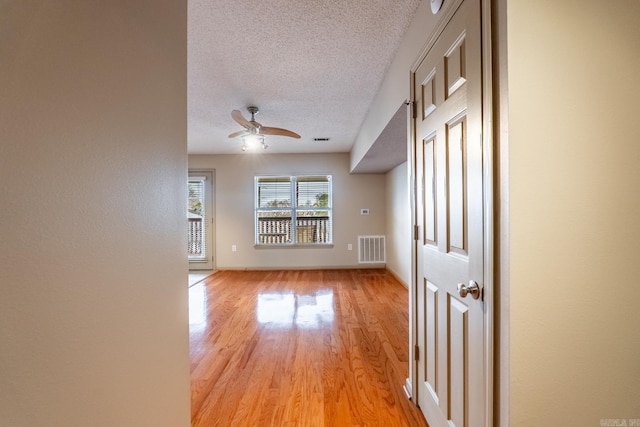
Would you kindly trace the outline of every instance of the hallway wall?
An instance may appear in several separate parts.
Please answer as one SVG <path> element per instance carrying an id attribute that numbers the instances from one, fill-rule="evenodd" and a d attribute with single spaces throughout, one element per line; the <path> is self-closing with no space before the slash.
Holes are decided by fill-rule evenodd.
<path id="1" fill-rule="evenodd" d="M 510 243 L 510 390 L 510 424 L 516 426 L 543 425 L 600 425 L 601 419 L 639 419 L 640 338 L 639 319 L 640 287 L 636 285 L 640 243 L 640 166 L 640 130 L 637 126 L 640 64 L 640 3 L 632 0 L 611 2 L 596 1 L 510 0 L 506 1 L 508 38 L 509 187 Z"/>
<path id="2" fill-rule="evenodd" d="M 408 169 L 409 162 L 404 162 L 385 174 L 386 187 L 386 194 L 385 198 L 386 204 L 387 264 L 387 269 L 391 271 L 405 286 L 409 287 L 411 283 L 411 246 L 412 242 L 411 227 L 410 195 Z"/>
<path id="3" fill-rule="evenodd" d="M 0 218 L 0 425 L 13 427 L 126 426 L 180 427 L 190 425 L 186 244 L 184 202 L 186 198 L 186 1 L 160 0 L 152 2 L 134 0 L 110 2 L 11 0 L 2 3 L 0 17 Z"/>

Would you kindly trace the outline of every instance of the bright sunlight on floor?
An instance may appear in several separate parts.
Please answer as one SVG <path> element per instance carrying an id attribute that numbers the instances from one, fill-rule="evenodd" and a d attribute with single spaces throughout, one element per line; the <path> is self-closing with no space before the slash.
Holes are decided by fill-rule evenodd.
<path id="1" fill-rule="evenodd" d="M 201 271 L 196 272 L 189 272 L 188 281 L 188 283 L 189 287 L 190 287 L 199 282 L 203 280 L 214 273 L 214 271 Z"/>

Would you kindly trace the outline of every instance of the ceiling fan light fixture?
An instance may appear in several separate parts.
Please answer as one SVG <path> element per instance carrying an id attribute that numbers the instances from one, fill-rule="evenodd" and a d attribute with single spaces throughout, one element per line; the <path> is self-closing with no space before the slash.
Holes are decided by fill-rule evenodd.
<path id="1" fill-rule="evenodd" d="M 242 151 L 255 150 L 261 146 L 265 151 L 269 146 L 265 143 L 265 135 L 276 135 L 300 139 L 300 135 L 292 131 L 286 129 L 273 127 L 265 127 L 261 124 L 255 121 L 255 116 L 260 110 L 255 106 L 250 106 L 246 108 L 251 114 L 251 120 L 246 119 L 239 110 L 232 110 L 231 116 L 234 121 L 243 126 L 245 130 L 234 132 L 229 135 L 229 138 L 241 137 L 242 141 Z"/>
<path id="2" fill-rule="evenodd" d="M 263 146 L 263 148 L 267 148 L 264 142 L 264 135 L 257 133 L 252 133 L 243 137 L 242 136 L 243 146 L 246 149 L 253 150 L 259 148 L 257 147 Z"/>

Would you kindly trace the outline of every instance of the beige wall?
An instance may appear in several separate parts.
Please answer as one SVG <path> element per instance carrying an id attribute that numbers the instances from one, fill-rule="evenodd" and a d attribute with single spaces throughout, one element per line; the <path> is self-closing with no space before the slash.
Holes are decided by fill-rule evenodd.
<path id="1" fill-rule="evenodd" d="M 381 174 L 349 175 L 349 154 L 267 154 L 243 153 L 236 155 L 189 155 L 189 169 L 215 169 L 215 240 L 216 254 L 215 267 L 219 269 L 256 268 L 295 268 L 358 267 L 357 236 L 362 235 L 377 235 L 385 233 L 385 176 Z M 333 234 L 334 246 L 330 248 L 279 248 L 267 249 L 254 247 L 254 176 L 259 175 L 280 175 L 329 174 L 333 176 Z M 360 208 L 370 208 L 370 216 L 360 216 Z M 346 250 L 349 243 L 353 244 L 353 251 Z M 232 245 L 236 245 L 237 251 L 231 252 Z"/>
<path id="2" fill-rule="evenodd" d="M 52 426 L 189 426 L 188 332 L 185 247 L 186 151 L 186 1 L 83 2 L 64 0 L 53 2 L 17 0 L 3 2 L 0 15 L 0 139 L 0 425 L 13 427 Z"/>
<path id="3" fill-rule="evenodd" d="M 386 202 L 387 268 L 408 287 L 411 282 L 411 217 L 409 197 L 409 187 L 408 162 L 404 162 L 385 174 Z"/>
<path id="4" fill-rule="evenodd" d="M 511 425 L 599 425 L 602 419 L 640 419 L 640 290 L 637 266 L 640 253 L 640 129 L 637 125 L 640 99 L 640 2 L 633 0 L 609 2 L 597 1 L 511 0 L 507 2 L 508 40 L 509 130 L 510 290 L 510 355 Z"/>

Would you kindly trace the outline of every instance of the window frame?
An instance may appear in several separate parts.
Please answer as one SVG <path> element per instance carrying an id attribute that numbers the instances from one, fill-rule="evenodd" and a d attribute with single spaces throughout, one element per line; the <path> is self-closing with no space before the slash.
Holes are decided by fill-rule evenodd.
<path id="1" fill-rule="evenodd" d="M 255 175 L 254 180 L 254 246 L 264 248 L 276 248 L 309 247 L 313 248 L 326 247 L 333 247 L 333 178 L 331 174 L 300 174 L 296 175 Z M 269 180 L 281 180 L 288 183 L 290 193 L 289 206 L 260 207 L 260 183 Z M 289 236 L 290 240 L 270 242 L 265 242 L 261 237 L 267 236 L 267 233 L 261 233 L 260 226 L 260 213 L 267 212 L 283 212 L 288 213 L 289 225 L 289 232 L 274 233 L 275 236 Z M 312 181 L 314 179 L 326 179 L 327 185 L 327 205 L 316 207 L 305 205 L 299 206 L 299 183 Z M 308 235 L 300 235 L 298 228 L 305 226 L 297 223 L 301 220 L 312 218 L 313 216 L 302 217 L 299 212 L 310 212 L 308 211 L 324 213 L 321 227 L 320 223 L 313 225 L 314 229 L 312 236 L 313 241 L 303 241 Z"/>

